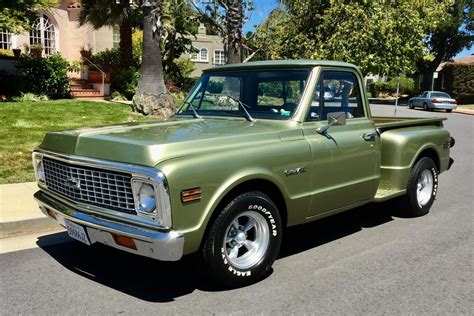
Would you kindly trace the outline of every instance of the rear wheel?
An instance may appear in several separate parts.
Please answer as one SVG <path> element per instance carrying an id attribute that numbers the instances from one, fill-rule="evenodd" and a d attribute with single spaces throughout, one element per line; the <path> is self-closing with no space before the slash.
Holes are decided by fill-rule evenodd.
<path id="1" fill-rule="evenodd" d="M 423 109 L 426 111 L 430 110 L 429 109 L 427 103 L 423 103 Z"/>
<path id="2" fill-rule="evenodd" d="M 447 113 L 451 113 L 452 111 L 452 109 L 447 109 L 446 111 Z"/>
<path id="3" fill-rule="evenodd" d="M 423 157 L 414 166 L 411 171 L 407 186 L 406 195 L 400 199 L 402 210 L 406 215 L 414 217 L 424 215 L 428 213 L 436 197 L 438 185 L 438 172 L 435 164 L 431 158 Z"/>
<path id="4" fill-rule="evenodd" d="M 277 208 L 270 198 L 263 193 L 254 191 L 240 195 L 231 201 L 220 213 L 211 225 L 204 242 L 202 255 L 210 276 L 217 283 L 226 287 L 238 287 L 250 284 L 260 280 L 270 272 L 271 267 L 279 252 L 282 236 L 282 225 L 280 216 Z"/>

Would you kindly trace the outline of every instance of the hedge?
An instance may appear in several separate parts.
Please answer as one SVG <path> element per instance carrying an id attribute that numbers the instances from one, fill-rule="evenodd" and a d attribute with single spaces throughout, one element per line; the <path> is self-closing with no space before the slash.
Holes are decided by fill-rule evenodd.
<path id="1" fill-rule="evenodd" d="M 460 104 L 474 104 L 474 64 L 465 64 L 447 63 L 443 69 L 444 75 L 444 83 L 445 89 L 450 95 L 458 100 Z"/>

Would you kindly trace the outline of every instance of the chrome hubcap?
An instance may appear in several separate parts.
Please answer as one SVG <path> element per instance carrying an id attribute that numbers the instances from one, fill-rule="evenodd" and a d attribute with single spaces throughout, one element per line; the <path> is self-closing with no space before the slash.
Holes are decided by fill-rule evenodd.
<path id="1" fill-rule="evenodd" d="M 258 263 L 263 257 L 269 245 L 270 236 L 268 224 L 263 215 L 254 211 L 247 211 L 236 216 L 226 230 L 224 241 L 226 259 L 235 267 L 241 269 L 247 269 Z"/>
<path id="2" fill-rule="evenodd" d="M 433 175 L 431 171 L 429 170 L 424 170 L 420 175 L 418 179 L 417 188 L 417 197 L 418 205 L 421 207 L 425 206 L 430 200 L 433 192 L 434 183 L 433 179 Z"/>

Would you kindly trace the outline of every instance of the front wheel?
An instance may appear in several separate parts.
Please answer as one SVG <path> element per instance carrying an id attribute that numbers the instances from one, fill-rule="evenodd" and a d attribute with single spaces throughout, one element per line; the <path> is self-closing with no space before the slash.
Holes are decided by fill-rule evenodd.
<path id="1" fill-rule="evenodd" d="M 270 271 L 271 267 L 279 252 L 282 238 L 282 224 L 280 215 L 276 206 L 269 197 L 262 193 L 254 191 L 240 195 L 232 200 L 219 214 L 211 225 L 203 246 L 202 256 L 211 277 L 218 283 L 226 287 L 239 287 L 253 283 L 265 277 Z"/>
<path id="2" fill-rule="evenodd" d="M 446 111 L 447 113 L 451 113 L 452 111 L 452 109 L 447 109 Z"/>
<path id="3" fill-rule="evenodd" d="M 438 186 L 438 172 L 435 164 L 431 158 L 423 157 L 413 167 L 408 181 L 406 195 L 400 198 L 402 210 L 407 216 L 415 217 L 424 215 L 428 213 L 436 197 Z"/>
<path id="4" fill-rule="evenodd" d="M 409 102 L 409 107 L 410 109 L 414 109 L 414 106 L 412 101 Z"/>

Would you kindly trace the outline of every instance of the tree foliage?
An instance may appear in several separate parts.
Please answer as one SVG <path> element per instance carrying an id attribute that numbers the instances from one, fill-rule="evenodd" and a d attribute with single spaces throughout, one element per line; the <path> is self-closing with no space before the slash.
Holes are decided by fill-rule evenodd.
<path id="1" fill-rule="evenodd" d="M 47 8 L 54 4 L 55 1 L 51 0 L 0 0 L 0 30 L 8 31 L 14 33 L 18 33 L 30 29 L 32 24 L 38 16 L 37 10 Z"/>
<path id="2" fill-rule="evenodd" d="M 224 52 L 227 63 L 240 63 L 242 58 L 242 48 L 244 48 L 243 25 L 247 19 L 248 13 L 253 8 L 251 0 L 225 0 L 201 1 L 201 6 L 196 0 L 191 0 L 195 8 L 203 20 L 208 25 L 223 38 Z"/>
<path id="3" fill-rule="evenodd" d="M 108 0 L 81 0 L 82 7 L 79 20 L 81 25 L 89 23 L 96 29 L 106 26 L 119 26 L 120 34 L 120 44 L 119 42 L 121 62 L 124 68 L 129 68 L 132 64 L 133 59 L 132 50 L 132 28 L 137 25 L 141 19 L 141 11 L 131 7 L 129 1 L 122 1 L 118 3 Z"/>
<path id="4" fill-rule="evenodd" d="M 333 0 L 290 0 L 284 1 L 279 13 L 270 15 L 273 20 L 258 28 L 254 46 L 261 47 L 267 52 L 265 57 L 273 59 L 295 59 L 302 58 L 340 60 L 357 64 L 364 73 L 387 74 L 388 75 L 413 72 L 415 68 L 415 61 L 422 57 L 425 52 L 425 45 L 423 41 L 426 37 L 428 28 L 444 22 L 446 18 L 444 13 L 452 0 L 377 1 L 355 0 L 339 1 Z"/>
<path id="5" fill-rule="evenodd" d="M 456 0 L 451 2 L 444 13 L 444 18 L 442 22 L 429 28 L 428 34 L 426 42 L 428 53 L 424 58 L 419 59 L 417 64 L 419 72 L 423 74 L 422 89 L 428 90 L 431 84 L 433 73 L 441 62 L 450 60 L 464 49 L 472 47 L 474 39 L 474 23 L 472 5 L 472 0 Z"/>

